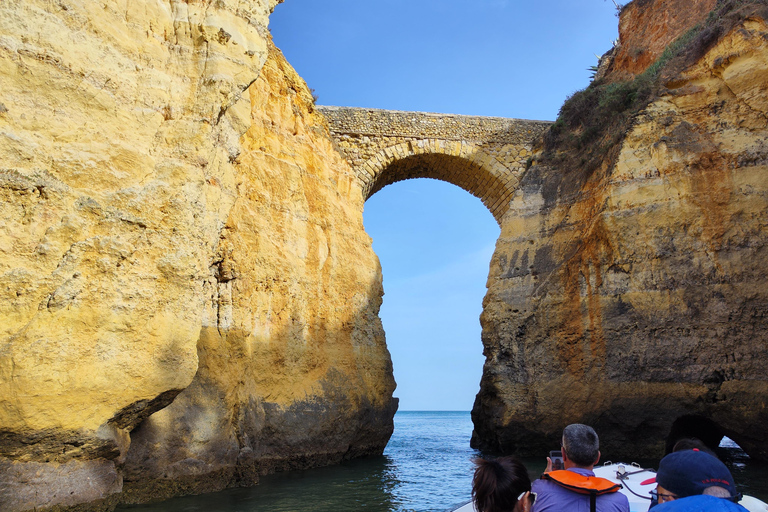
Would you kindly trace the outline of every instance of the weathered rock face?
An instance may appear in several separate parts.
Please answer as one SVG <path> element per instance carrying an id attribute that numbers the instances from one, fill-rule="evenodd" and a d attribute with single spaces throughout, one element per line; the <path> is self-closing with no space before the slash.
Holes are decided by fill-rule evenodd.
<path id="1" fill-rule="evenodd" d="M 768 458 L 768 407 L 768 319 L 768 238 L 765 228 L 768 217 L 768 101 L 768 26 L 763 18 L 751 18 L 720 38 L 699 62 L 667 84 L 668 92 L 643 111 L 623 140 L 615 166 L 607 164 L 582 185 L 563 177 L 576 170 L 533 166 L 526 175 L 505 219 L 493 259 L 482 320 L 486 362 L 480 391 L 473 412 L 475 427 L 472 445 L 490 450 L 540 455 L 558 445 L 562 428 L 573 421 L 593 424 L 601 435 L 604 456 L 614 457 L 662 456 L 668 437 L 688 433 L 716 442 L 727 434 L 754 457 Z"/>
<path id="2" fill-rule="evenodd" d="M 362 224 L 364 186 L 333 146 L 324 119 L 314 111 L 309 91 L 269 42 L 266 19 L 278 0 L 163 1 L 9 0 L 0 5 L 0 512 L 59 507 L 108 508 L 116 504 L 251 483 L 263 472 L 329 463 L 382 451 L 392 429 L 394 380 L 378 314 L 382 291 L 379 267 Z M 557 443 L 563 425 L 578 420 L 597 426 L 607 456 L 660 455 L 669 436 L 690 431 L 709 439 L 726 433 L 754 456 L 767 458 L 766 252 L 768 137 L 768 25 L 756 16 L 718 39 L 703 58 L 667 84 L 669 91 L 642 112 L 613 158 L 584 182 L 571 178 L 579 171 L 536 164 L 526 172 L 502 223 L 482 320 L 487 361 L 474 415 L 476 447 L 540 455 Z M 680 8 L 675 1 L 638 2 L 624 11 L 649 29 L 622 28 L 630 56 L 659 54 L 647 41 L 672 39 L 686 27 L 664 10 Z M 615 75 L 639 73 L 648 63 L 617 61 Z M 711 2 L 692 2 L 701 17 Z"/>
<path id="3" fill-rule="evenodd" d="M 660 57 L 667 46 L 697 24 L 702 22 L 717 4 L 717 0 L 634 0 L 622 9 L 619 26 L 619 44 L 612 61 L 610 68 L 606 70 L 614 80 L 625 79 L 643 72 Z"/>
<path id="4" fill-rule="evenodd" d="M 198 346 L 199 370 L 191 385 L 167 408 L 152 416 L 133 432 L 125 470 L 126 501 L 253 483 L 261 472 L 333 463 L 353 457 L 382 453 L 391 434 L 396 402 L 391 397 L 395 387 L 378 312 L 382 293 L 378 264 L 362 225 L 362 194 L 352 172 L 333 148 L 322 116 L 312 112 L 312 99 L 301 80 L 274 49 L 258 80 L 250 87 L 253 123 L 243 139 L 244 150 L 234 178 L 240 194 L 224 226 L 218 250 L 216 281 L 211 281 L 209 306 Z"/>
<path id="5" fill-rule="evenodd" d="M 394 381 L 377 314 L 381 293 L 378 264 L 362 225 L 362 195 L 347 166 L 333 151 L 320 118 L 312 114 L 307 88 L 277 56 L 268 64 L 268 16 L 278 0 L 220 1 L 212 5 L 179 1 L 122 2 L 15 0 L 0 3 L 0 432 L 0 511 L 102 502 L 103 507 L 120 499 L 124 473 L 132 496 L 198 489 L 203 474 L 213 488 L 245 480 L 271 468 L 315 464 L 382 450 L 392 428 Z"/>

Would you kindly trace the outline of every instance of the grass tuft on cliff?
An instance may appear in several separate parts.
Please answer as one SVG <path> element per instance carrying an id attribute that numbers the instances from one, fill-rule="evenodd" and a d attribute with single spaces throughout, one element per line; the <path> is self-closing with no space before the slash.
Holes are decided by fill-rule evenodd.
<path id="1" fill-rule="evenodd" d="M 557 120 L 544 136 L 544 148 L 537 162 L 555 166 L 565 173 L 570 174 L 569 178 L 583 183 L 604 163 L 610 164 L 618 155 L 620 143 L 631 127 L 634 117 L 653 101 L 664 94 L 666 84 L 671 82 L 683 70 L 697 61 L 724 35 L 747 18 L 755 16 L 768 20 L 768 0 L 719 0 L 707 19 L 684 34 L 668 46 L 660 57 L 644 72 L 632 80 L 612 83 L 602 80 L 594 81 L 585 89 L 572 94 L 561 107 Z M 634 0 L 644 2 L 648 0 Z"/>

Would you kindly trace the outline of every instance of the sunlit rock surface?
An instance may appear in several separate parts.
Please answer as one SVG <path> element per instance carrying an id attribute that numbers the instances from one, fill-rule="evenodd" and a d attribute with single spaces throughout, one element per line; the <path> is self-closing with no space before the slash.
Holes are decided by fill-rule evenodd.
<path id="1" fill-rule="evenodd" d="M 251 87 L 252 125 L 243 138 L 244 149 L 234 177 L 239 194 L 222 231 L 201 334 L 198 344 L 200 367 L 191 385 L 167 408 L 152 416 L 133 432 L 125 470 L 125 500 L 138 501 L 185 492 L 209 491 L 227 485 L 255 483 L 260 473 L 339 462 L 354 457 L 381 453 L 391 434 L 396 402 L 391 398 L 394 387 L 391 365 L 378 315 L 382 292 L 378 263 L 362 225 L 362 194 L 352 172 L 333 148 L 322 116 L 312 112 L 312 98 L 301 80 L 286 63 L 278 51 L 273 51 L 258 80 Z"/>
<path id="2" fill-rule="evenodd" d="M 268 18 L 276 0 L 220 1 L 213 4 L 169 1 L 8 0 L 0 3 L 0 400 L 0 511 L 87 504 L 106 508 L 129 495 L 138 500 L 154 490 L 139 483 L 158 478 L 182 483 L 157 485 L 159 492 L 197 492 L 200 480 L 215 488 L 255 478 L 257 473 L 271 469 L 318 464 L 382 450 L 392 428 L 394 381 L 377 314 L 381 295 L 379 266 L 362 225 L 362 196 L 345 163 L 334 153 L 305 85 L 277 56 L 262 72 L 269 53 Z"/>
<path id="3" fill-rule="evenodd" d="M 619 36 L 618 45 L 613 53 L 611 65 L 606 67 L 604 71 L 610 74 L 612 80 L 625 79 L 642 73 L 661 56 L 667 46 L 697 24 L 704 21 L 717 3 L 717 0 L 636 0 L 625 5 L 621 11 L 619 26 Z"/>
<path id="4" fill-rule="evenodd" d="M 768 247 L 768 144 L 768 27 L 762 18 L 751 18 L 717 40 L 703 58 L 666 85 L 669 91 L 640 114 L 622 143 L 616 165 L 600 169 L 582 187 L 569 186 L 559 177 L 567 170 L 535 165 L 529 170 L 502 224 L 502 232 L 492 261 L 482 321 L 486 360 L 481 389 L 474 407 L 474 447 L 542 456 L 558 446 L 562 426 L 572 422 L 592 423 L 600 433 L 604 456 L 615 459 L 662 455 L 671 433 L 685 432 L 716 441 L 725 433 L 754 457 L 767 458 L 768 394 Z"/>
<path id="5" fill-rule="evenodd" d="M 382 291 L 379 266 L 361 222 L 365 190 L 336 149 L 305 85 L 270 43 L 266 23 L 276 0 L 179 1 L 6 0 L 0 3 L 0 498 L 0 512 L 52 508 L 109 509 L 116 504 L 251 484 L 264 472 L 317 465 L 381 452 L 392 430 L 394 380 L 378 314 Z M 766 254 L 768 28 L 763 18 L 753 18 L 715 39 L 705 56 L 667 84 L 668 92 L 643 111 L 624 138 L 614 165 L 602 167 L 583 185 L 561 180 L 564 170 L 537 164 L 526 171 L 503 219 L 482 318 L 487 363 L 474 414 L 476 447 L 541 455 L 556 445 L 563 425 L 576 420 L 597 426 L 606 456 L 660 455 L 671 433 L 698 429 L 703 437 L 727 434 L 753 455 L 766 458 Z M 680 8 L 675 1 L 647 0 L 625 10 L 650 27 L 634 40 L 632 25 L 623 25 L 622 37 L 632 59 L 651 41 L 672 39 L 686 27 L 653 7 Z M 706 12 L 706 0 L 692 2 L 691 23 Z M 640 73 L 645 65 L 638 59 L 614 72 Z"/>

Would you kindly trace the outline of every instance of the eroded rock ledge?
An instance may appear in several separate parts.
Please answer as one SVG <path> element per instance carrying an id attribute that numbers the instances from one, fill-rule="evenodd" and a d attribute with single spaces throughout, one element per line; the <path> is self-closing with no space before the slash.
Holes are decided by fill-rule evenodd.
<path id="1" fill-rule="evenodd" d="M 768 101 L 768 31 L 761 4 L 754 3 L 751 15 L 725 33 L 705 32 L 709 46 L 701 58 L 665 81 L 665 91 L 634 117 L 630 128 L 591 175 L 579 180 L 581 169 L 541 163 L 530 168 L 505 218 L 491 267 L 482 320 L 486 362 L 480 391 L 474 407 L 474 446 L 493 451 L 540 455 L 558 444 L 562 426 L 579 421 L 596 426 L 607 458 L 661 457 L 674 435 L 695 435 L 715 444 L 726 434 L 755 458 L 767 459 L 768 391 L 768 281 L 766 224 L 768 220 Z M 637 20 L 674 18 L 662 10 L 675 3 L 660 0 L 631 3 L 623 13 Z M 660 32 L 652 27 L 630 27 L 622 21 L 623 30 L 654 35 Z M 669 42 L 698 22 L 695 17 L 667 38 Z M 614 64 L 623 75 L 643 72 Z"/>

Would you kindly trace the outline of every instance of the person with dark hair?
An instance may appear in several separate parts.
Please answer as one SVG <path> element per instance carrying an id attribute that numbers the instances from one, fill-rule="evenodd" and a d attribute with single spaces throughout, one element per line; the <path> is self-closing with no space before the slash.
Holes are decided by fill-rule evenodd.
<path id="1" fill-rule="evenodd" d="M 700 440 L 697 438 L 681 438 L 676 441 L 671 452 L 675 452 L 687 450 L 698 450 L 709 454 L 716 457 L 718 456 Z"/>
<path id="2" fill-rule="evenodd" d="M 531 494 L 531 482 L 527 470 L 524 465 L 513 457 L 502 457 L 494 460 L 476 459 L 472 491 L 472 499 L 476 512 L 530 512 L 531 506 L 535 500 L 535 494 Z"/>
<path id="3" fill-rule="evenodd" d="M 562 436 L 561 447 L 564 470 L 552 471 L 552 461 L 548 458 L 547 468 L 541 479 L 533 482 L 532 489 L 538 498 L 533 506 L 533 512 L 630 512 L 628 497 L 618 492 L 620 486 L 606 479 L 596 477 L 592 469 L 600 459 L 599 440 L 594 428 L 581 424 L 572 424 L 565 428 Z"/>

